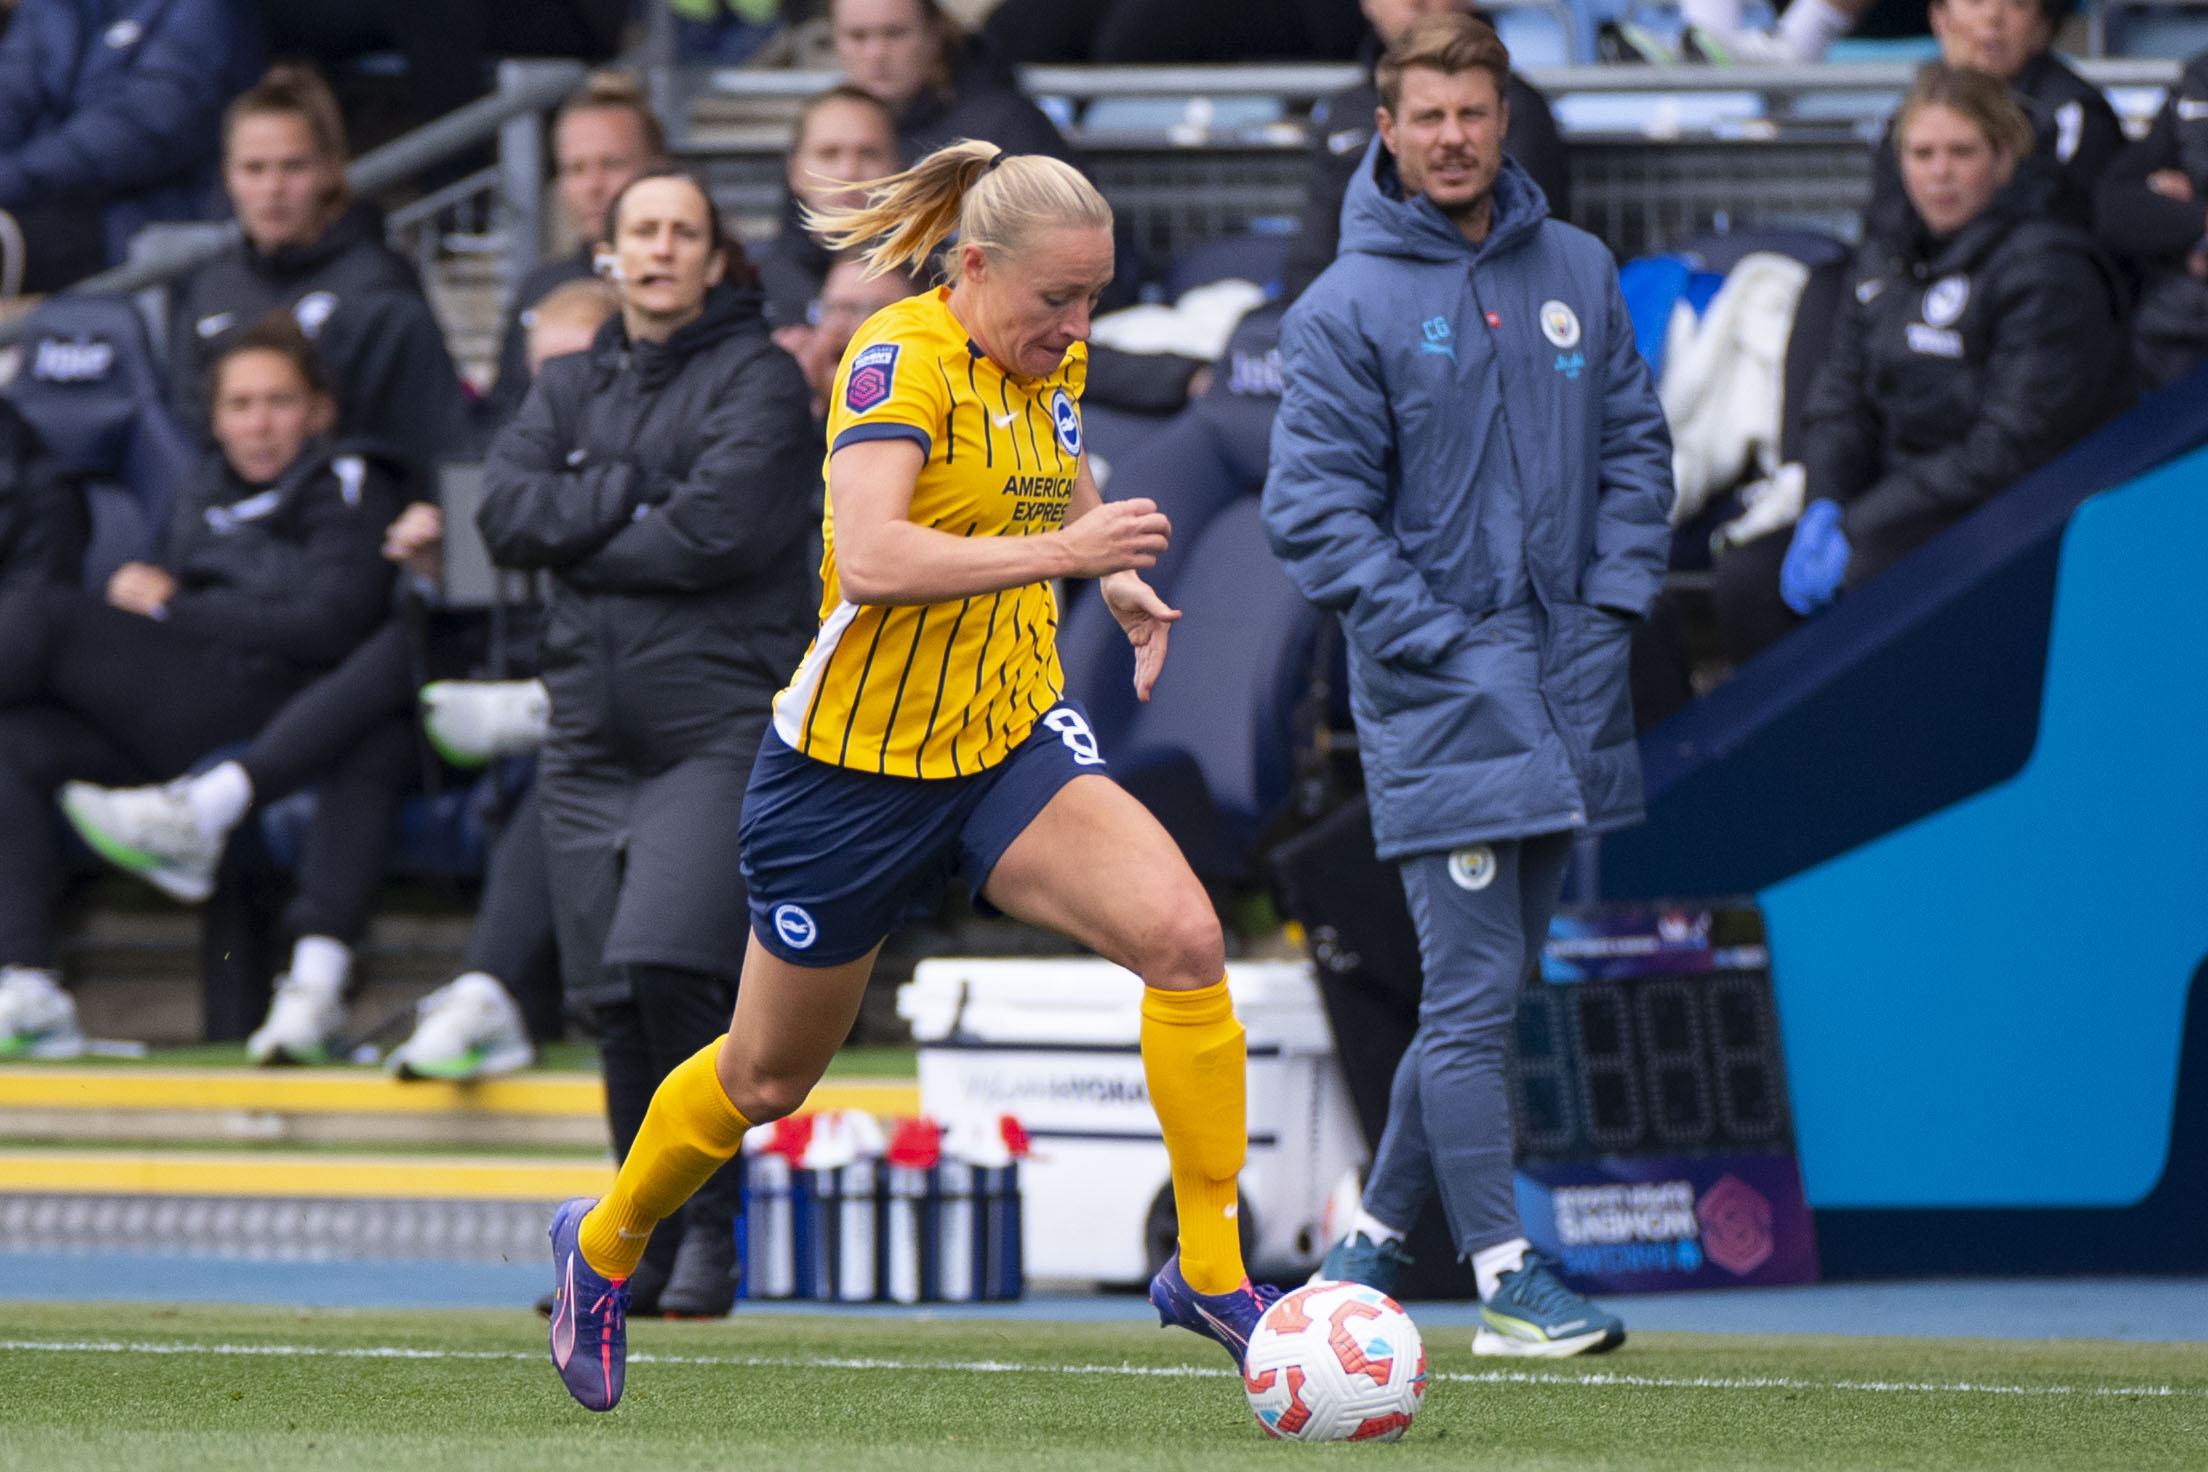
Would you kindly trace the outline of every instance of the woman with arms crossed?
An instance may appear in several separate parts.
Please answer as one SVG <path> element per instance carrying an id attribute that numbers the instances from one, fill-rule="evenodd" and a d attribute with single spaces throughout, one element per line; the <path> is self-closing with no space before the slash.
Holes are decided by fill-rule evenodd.
<path id="1" fill-rule="evenodd" d="M 1162 1318 L 1216 1338 L 1238 1359 L 1270 1293 L 1248 1285 L 1237 1242 L 1236 1180 L 1244 1156 L 1244 1040 L 1226 992 L 1220 928 L 1204 892 L 1162 826 L 1110 779 L 1080 706 L 1062 696 L 1051 579 L 1096 576 L 1135 648 L 1135 688 L 1145 699 L 1163 663 L 1173 612 L 1135 575 L 1167 546 L 1170 526 L 1149 500 L 1102 502 L 1082 456 L 1079 412 L 1090 310 L 1114 269 L 1110 207 L 1074 169 L 1053 159 L 960 141 L 868 190 L 868 203 L 812 222 L 838 248 L 869 241 L 876 269 L 917 266 L 956 232 L 951 285 L 878 312 L 854 339 L 831 397 L 823 625 L 776 707 L 744 801 L 743 848 L 752 933 L 729 1033 L 682 1064 L 664 1081 L 609 1196 L 563 1204 L 551 1227 L 557 1282 L 551 1353 L 571 1394 L 589 1410 L 611 1409 L 623 1386 L 627 1281 L 653 1229 L 739 1148 L 744 1131 L 797 1110 L 850 1030 L 876 952 L 908 901 L 955 866 L 995 908 L 1076 939 L 1145 979 L 1141 1046 L 1180 1208 L 1180 1249 L 1151 1287 Z"/>

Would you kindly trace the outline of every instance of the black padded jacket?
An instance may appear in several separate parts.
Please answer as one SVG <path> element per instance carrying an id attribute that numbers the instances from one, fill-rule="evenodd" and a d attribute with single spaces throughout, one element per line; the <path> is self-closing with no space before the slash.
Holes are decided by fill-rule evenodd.
<path id="1" fill-rule="evenodd" d="M 417 474 L 464 449 L 467 441 L 467 405 L 439 328 L 410 266 L 383 244 L 380 218 L 370 206 L 356 203 L 313 243 L 264 253 L 243 242 L 190 275 L 177 293 L 170 332 L 171 397 L 185 419 L 204 426 L 207 410 L 206 371 L 225 343 L 273 308 L 289 311 L 313 341 L 337 391 L 341 433 L 378 440 L 401 451 Z"/>
<path id="2" fill-rule="evenodd" d="M 2057 183 L 2047 165 L 2029 161 L 1983 214 L 1946 239 L 1932 239 L 1911 211 L 1899 235 L 1875 238 L 1858 251 L 1829 350 L 1810 388 L 1802 441 L 1808 498 L 1839 500 L 1853 553 L 1845 582 L 1858 586 L 2088 433 L 2128 398 L 2121 290 L 2113 265 L 2085 232 L 2044 213 Z"/>
<path id="3" fill-rule="evenodd" d="M 761 717 L 801 657 L 815 625 L 804 550 L 814 513 L 818 446 L 810 415 L 810 390 L 794 360 L 772 343 L 757 292 L 721 286 L 709 294 L 705 313 L 661 343 L 631 342 L 618 316 L 602 329 L 589 352 L 547 362 L 516 418 L 491 445 L 478 523 L 494 561 L 505 567 L 550 570 L 555 586 L 545 620 L 542 676 L 552 694 L 556 728 L 617 732 L 646 768 L 681 759 L 732 719 Z"/>
<path id="4" fill-rule="evenodd" d="M 399 511 L 403 465 L 389 449 L 369 442 L 312 445 L 273 483 L 257 486 L 241 481 L 218 452 L 210 451 L 177 498 L 160 562 L 179 584 L 164 614 L 170 624 L 303 672 L 336 665 L 390 613 L 394 571 L 380 554 L 385 529 Z"/>

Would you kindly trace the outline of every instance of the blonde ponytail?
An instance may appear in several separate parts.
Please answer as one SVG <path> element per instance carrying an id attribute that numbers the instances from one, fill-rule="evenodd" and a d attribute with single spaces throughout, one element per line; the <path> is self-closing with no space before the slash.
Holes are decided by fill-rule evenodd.
<path id="1" fill-rule="evenodd" d="M 1111 208 L 1088 180 L 1069 164 L 1042 154 L 1010 154 L 988 142 L 958 139 L 899 174 L 857 185 L 866 198 L 863 206 L 803 210 L 804 226 L 836 251 L 861 249 L 871 277 L 898 270 L 918 275 L 936 251 L 954 236 L 991 254 L 1018 251 L 1038 230 L 1062 226 L 1112 227 Z M 947 274 L 957 279 L 955 255 Z"/>

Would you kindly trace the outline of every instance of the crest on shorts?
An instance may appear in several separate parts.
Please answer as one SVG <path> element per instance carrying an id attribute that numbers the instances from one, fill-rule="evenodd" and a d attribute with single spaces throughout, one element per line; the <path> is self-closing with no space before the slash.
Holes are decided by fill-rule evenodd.
<path id="1" fill-rule="evenodd" d="M 1448 858 L 1448 872 L 1451 880 L 1458 888 L 1470 891 L 1482 891 L 1492 883 L 1496 873 L 1496 862 L 1492 848 L 1484 843 L 1454 850 Z"/>
<path id="2" fill-rule="evenodd" d="M 776 907 L 772 913 L 772 922 L 777 933 L 786 945 L 795 950 L 809 949 L 818 938 L 818 925 L 806 909 L 796 904 L 785 903 Z"/>
<path id="3" fill-rule="evenodd" d="M 1570 349 L 1579 343 L 1582 332 L 1581 323 L 1573 309 L 1561 300 L 1551 299 L 1542 304 L 1539 315 L 1540 327 L 1546 339 L 1559 349 Z"/>
<path id="4" fill-rule="evenodd" d="M 1958 320 L 1968 302 L 1970 286 L 1967 276 L 1956 274 L 1940 279 L 1925 290 L 1921 305 L 1921 313 L 1924 323 L 1934 327 L 1948 327 Z"/>
<path id="5" fill-rule="evenodd" d="M 846 387 L 846 407 L 854 413 L 864 413 L 886 401 L 891 396 L 900 348 L 898 344 L 876 344 L 861 351 L 853 360 Z"/>
<path id="6" fill-rule="evenodd" d="M 1078 458 L 1082 451 L 1082 434 L 1080 417 L 1077 406 L 1062 388 L 1053 391 L 1050 403 L 1050 413 L 1057 441 L 1061 449 L 1069 456 Z"/>

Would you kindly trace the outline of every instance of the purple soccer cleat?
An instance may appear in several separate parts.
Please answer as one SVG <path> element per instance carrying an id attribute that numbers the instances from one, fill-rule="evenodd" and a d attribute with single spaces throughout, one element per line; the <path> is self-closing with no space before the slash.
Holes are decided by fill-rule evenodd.
<path id="1" fill-rule="evenodd" d="M 1250 1336 L 1265 1310 L 1281 1297 L 1281 1289 L 1268 1285 L 1252 1286 L 1247 1279 L 1236 1290 L 1220 1295 L 1202 1295 L 1194 1291 L 1182 1275 L 1177 1251 L 1156 1274 L 1150 1288 L 1150 1300 L 1159 1313 L 1162 1326 L 1179 1326 L 1213 1339 L 1223 1345 L 1233 1358 L 1238 1371 L 1243 1369 Z"/>
<path id="2" fill-rule="evenodd" d="M 629 1303 L 627 1280 L 609 1280 L 590 1267 L 580 1251 L 578 1237 L 581 1220 L 596 1203 L 591 1197 L 569 1200 L 556 1209 L 549 1232 L 556 1276 L 550 1326 L 550 1356 L 571 1396 L 586 1409 L 597 1412 L 611 1411 L 618 1402 L 624 1386 L 626 1347 L 625 1321 Z"/>

